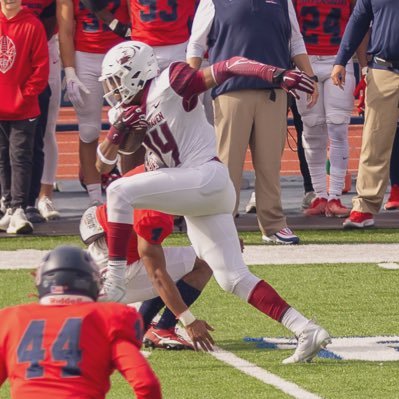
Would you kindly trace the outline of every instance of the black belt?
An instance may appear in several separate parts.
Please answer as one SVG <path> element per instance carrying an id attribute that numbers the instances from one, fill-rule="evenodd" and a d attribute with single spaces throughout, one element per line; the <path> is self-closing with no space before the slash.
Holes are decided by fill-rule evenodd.
<path id="1" fill-rule="evenodd" d="M 373 63 L 379 66 L 382 66 L 388 69 L 394 69 L 399 70 L 399 60 L 385 60 L 379 57 L 374 56 L 372 60 Z"/>

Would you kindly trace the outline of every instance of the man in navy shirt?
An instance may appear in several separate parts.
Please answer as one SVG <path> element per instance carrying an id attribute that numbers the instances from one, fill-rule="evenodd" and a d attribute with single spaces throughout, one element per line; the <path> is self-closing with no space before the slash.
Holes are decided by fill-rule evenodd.
<path id="1" fill-rule="evenodd" d="M 345 66 L 372 25 L 370 42 L 368 52 L 370 59 L 367 77 L 365 120 L 356 189 L 358 194 L 353 200 L 353 208 L 349 217 L 344 223 L 345 228 L 362 228 L 374 225 L 373 215 L 379 212 L 388 183 L 390 158 L 399 114 L 399 9 L 397 0 L 358 0 L 345 31 L 331 76 L 334 84 L 342 88 L 345 83 Z"/>

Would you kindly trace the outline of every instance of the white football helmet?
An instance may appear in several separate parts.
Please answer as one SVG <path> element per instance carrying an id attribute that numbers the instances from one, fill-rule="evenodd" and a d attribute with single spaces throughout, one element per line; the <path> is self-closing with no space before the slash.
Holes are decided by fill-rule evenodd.
<path id="1" fill-rule="evenodd" d="M 146 44 L 138 41 L 125 41 L 115 46 L 108 51 L 105 56 L 102 63 L 102 72 L 99 81 L 103 82 L 105 93 L 104 97 L 111 106 L 119 106 L 123 104 L 128 104 L 133 98 L 144 86 L 147 81 L 159 75 L 160 70 L 152 48 Z"/>

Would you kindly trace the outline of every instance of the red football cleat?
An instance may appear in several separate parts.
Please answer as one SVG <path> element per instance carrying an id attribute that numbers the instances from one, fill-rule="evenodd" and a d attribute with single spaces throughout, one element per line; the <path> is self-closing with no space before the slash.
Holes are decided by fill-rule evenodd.
<path id="1" fill-rule="evenodd" d="M 303 211 L 306 216 L 310 216 L 325 215 L 325 212 L 327 203 L 327 199 L 325 198 L 315 197 L 312 201 L 309 207 Z"/>
<path id="2" fill-rule="evenodd" d="M 351 211 L 349 218 L 348 218 L 344 221 L 343 226 L 345 228 L 361 228 L 370 227 L 374 225 L 374 219 L 372 214 L 370 213 L 361 212 L 355 211 Z"/>
<path id="3" fill-rule="evenodd" d="M 399 185 L 393 185 L 391 188 L 390 196 L 389 196 L 388 200 L 384 206 L 384 209 L 387 210 L 394 210 L 399 209 Z"/>
<path id="4" fill-rule="evenodd" d="M 185 339 L 176 333 L 176 331 L 174 328 L 170 329 L 158 329 L 153 326 L 151 326 L 144 336 L 143 341 L 145 347 L 155 348 L 159 348 L 171 350 L 180 350 L 185 349 L 194 350 L 193 345 Z"/>
<path id="5" fill-rule="evenodd" d="M 350 209 L 349 209 L 345 206 L 342 204 L 340 199 L 331 199 L 333 200 L 329 200 L 326 206 L 325 211 L 325 216 L 328 217 L 347 217 L 350 213 Z"/>

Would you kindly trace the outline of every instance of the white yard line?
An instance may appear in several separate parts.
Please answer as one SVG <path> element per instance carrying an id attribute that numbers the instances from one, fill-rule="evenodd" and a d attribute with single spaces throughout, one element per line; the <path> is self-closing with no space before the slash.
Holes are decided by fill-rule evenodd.
<path id="1" fill-rule="evenodd" d="M 248 265 L 259 264 L 312 264 L 335 263 L 395 263 L 399 262 L 399 244 L 313 244 L 309 245 L 269 245 L 247 246 L 244 251 L 244 260 Z M 20 250 L 16 251 L 0 251 L 0 269 L 13 269 L 26 268 L 28 269 L 37 267 L 44 254 L 48 251 L 32 250 Z"/>
<path id="2" fill-rule="evenodd" d="M 305 390 L 296 384 L 286 380 L 237 356 L 230 352 L 222 350 L 221 348 L 215 347 L 215 352 L 208 352 L 217 359 L 237 369 L 243 373 L 253 377 L 268 385 L 270 385 L 291 396 L 297 399 L 321 399 L 321 397 Z"/>

